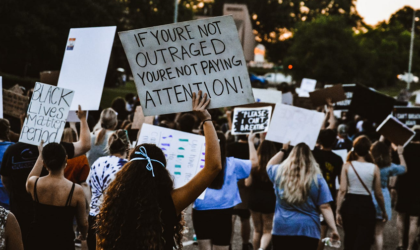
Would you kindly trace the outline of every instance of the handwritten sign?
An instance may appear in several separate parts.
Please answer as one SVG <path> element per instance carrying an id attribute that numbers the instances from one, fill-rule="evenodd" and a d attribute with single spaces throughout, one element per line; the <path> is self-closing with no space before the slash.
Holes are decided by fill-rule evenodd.
<path id="1" fill-rule="evenodd" d="M 412 127 L 416 125 L 420 125 L 420 107 L 411 107 L 399 106 L 395 106 L 394 109 L 393 113 L 395 117 L 396 118 L 404 124 L 409 127 Z"/>
<path id="2" fill-rule="evenodd" d="M 52 142 L 60 142 L 74 94 L 74 91 L 37 82 L 35 85 L 33 94 L 27 112 L 27 116 L 24 122 L 20 136 L 19 142 L 22 142 L 34 145 L 39 145 L 42 139 L 45 145 Z"/>
<path id="3" fill-rule="evenodd" d="M 307 144 L 312 149 L 314 149 L 324 118 L 324 114 L 319 112 L 282 104 L 277 104 L 273 114 L 272 120 L 267 134 L 266 139 L 275 142 L 286 143 L 290 141 L 292 146 L 294 146 L 302 142 Z"/>
<path id="4" fill-rule="evenodd" d="M 187 183 L 204 167 L 205 145 L 205 137 L 193 134 L 147 124 L 143 124 L 138 141 L 138 145 L 145 143 L 149 143 L 154 144 L 161 148 L 165 155 L 167 162 L 166 167 L 174 181 L 174 188 L 178 188 L 183 186 Z"/>
<path id="5" fill-rule="evenodd" d="M 209 108 L 215 108 L 245 104 L 254 102 L 251 86 L 245 60 L 234 21 L 231 15 L 207 19 L 203 19 L 123 32 L 118 32 L 132 71 L 145 116 L 191 111 L 191 103 L 192 93 L 201 90 L 212 99 Z"/>
<path id="6" fill-rule="evenodd" d="M 262 133 L 267 132 L 269 127 L 272 109 L 271 105 L 266 107 L 256 108 L 234 108 L 233 124 L 232 135 L 240 134 L 248 134 L 252 131 L 255 133 Z"/>
<path id="7" fill-rule="evenodd" d="M 2 93 L 3 95 L 3 112 L 4 114 L 12 116 L 18 118 L 23 114 L 26 112 L 27 107 L 29 98 L 25 96 L 12 92 L 13 91 L 3 89 Z"/>

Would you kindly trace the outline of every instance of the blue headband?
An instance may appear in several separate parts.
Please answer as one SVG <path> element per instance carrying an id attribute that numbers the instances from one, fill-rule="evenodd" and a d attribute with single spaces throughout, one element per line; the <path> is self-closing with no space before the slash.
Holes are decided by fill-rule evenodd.
<path id="1" fill-rule="evenodd" d="M 142 146 L 137 150 L 139 151 L 135 151 L 134 154 L 143 156 L 145 158 L 138 157 L 131 159 L 130 162 L 132 161 L 141 160 L 146 160 L 148 161 L 148 165 L 147 163 L 146 168 L 147 170 L 152 172 L 153 177 L 155 177 L 153 169 L 152 161 L 159 163 L 164 167 L 166 166 L 161 162 L 157 160 L 151 159 L 150 158 L 147 154 L 147 153 L 146 149 Z"/>

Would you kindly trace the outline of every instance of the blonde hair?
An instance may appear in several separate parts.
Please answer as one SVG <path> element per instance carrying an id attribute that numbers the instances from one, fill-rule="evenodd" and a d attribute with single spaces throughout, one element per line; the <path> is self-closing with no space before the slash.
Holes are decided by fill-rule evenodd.
<path id="1" fill-rule="evenodd" d="M 101 144 L 104 140 L 106 132 L 107 129 L 112 130 L 113 130 L 117 127 L 118 123 L 117 115 L 115 111 L 111 108 L 107 108 L 102 111 L 99 122 L 97 123 L 101 126 L 95 140 L 95 145 L 97 145 Z"/>
<path id="2" fill-rule="evenodd" d="M 321 174 L 320 168 L 312 154 L 310 149 L 305 143 L 300 143 L 294 147 L 289 156 L 278 168 L 276 178 L 276 182 L 281 190 L 283 190 L 283 194 L 279 198 L 290 204 L 297 205 L 305 203 L 309 194 L 312 183 L 315 182 L 315 185 L 318 185 L 318 174 Z"/>
<path id="3" fill-rule="evenodd" d="M 77 137 L 76 133 L 72 128 L 68 127 L 69 128 L 65 128 L 63 132 L 62 141 L 65 142 L 72 143 L 77 141 Z"/>

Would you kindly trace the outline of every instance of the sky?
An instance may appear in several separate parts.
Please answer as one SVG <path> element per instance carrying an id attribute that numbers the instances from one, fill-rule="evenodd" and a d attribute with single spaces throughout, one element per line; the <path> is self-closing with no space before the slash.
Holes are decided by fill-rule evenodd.
<path id="1" fill-rule="evenodd" d="M 371 25 L 375 25 L 379 22 L 384 20 L 388 21 L 391 15 L 403 7 L 407 5 L 413 7 L 411 8 L 420 9 L 420 0 L 356 0 L 356 7 L 359 14 L 363 17 L 366 23 Z"/>

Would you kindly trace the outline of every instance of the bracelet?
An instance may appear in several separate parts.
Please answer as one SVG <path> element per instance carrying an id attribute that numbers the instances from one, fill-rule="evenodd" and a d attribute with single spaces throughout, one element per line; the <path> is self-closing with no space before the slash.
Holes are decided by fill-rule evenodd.
<path id="1" fill-rule="evenodd" d="M 286 150 L 282 148 L 281 150 L 280 148 L 280 152 L 283 152 L 285 155 L 287 151 L 288 150 Z"/>
<path id="2" fill-rule="evenodd" d="M 200 127 L 203 127 L 204 123 L 208 121 L 211 121 L 212 123 L 212 119 L 207 119 L 203 121 L 202 121 L 200 125 Z"/>

